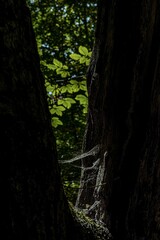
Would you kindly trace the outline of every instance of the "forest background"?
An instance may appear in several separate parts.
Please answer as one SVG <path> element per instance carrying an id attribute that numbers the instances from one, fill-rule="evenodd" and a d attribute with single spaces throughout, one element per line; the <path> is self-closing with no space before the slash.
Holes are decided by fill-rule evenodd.
<path id="1" fill-rule="evenodd" d="M 32 21 L 37 42 L 38 50 L 41 62 L 41 69 L 45 78 L 46 88 L 48 95 L 48 99 L 49 107 L 52 118 L 52 124 L 57 146 L 59 161 L 69 159 L 81 153 L 83 138 L 87 115 L 88 100 L 87 96 L 86 75 L 87 70 L 90 60 L 91 52 L 93 45 L 94 33 L 96 21 L 97 9 L 97 4 L 95 0 L 88 1 L 84 0 L 80 1 L 66 1 L 60 0 L 48 1 L 28 0 L 28 4 L 30 8 L 32 16 Z M 70 164 L 60 164 L 63 184 L 68 200 L 74 203 L 76 199 L 79 186 L 80 172 L 79 166 L 77 166 Z"/>

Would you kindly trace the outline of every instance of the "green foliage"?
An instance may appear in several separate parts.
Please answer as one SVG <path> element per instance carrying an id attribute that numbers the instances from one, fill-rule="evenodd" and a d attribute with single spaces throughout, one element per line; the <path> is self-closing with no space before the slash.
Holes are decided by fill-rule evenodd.
<path id="1" fill-rule="evenodd" d="M 89 65 L 91 54 L 93 52 L 88 52 L 88 49 L 86 47 L 82 46 L 79 47 L 79 53 L 81 54 L 74 54 L 76 53 L 70 54 L 70 56 L 71 58 L 77 61 L 79 61 L 80 65 L 81 64 L 85 63 L 87 67 Z"/>
<path id="2" fill-rule="evenodd" d="M 82 107 L 83 114 L 87 113 L 88 104 L 87 91 L 85 76 L 82 76 L 82 80 L 77 81 L 70 78 L 68 81 L 68 76 L 70 76 L 69 67 L 65 65 L 60 61 L 56 59 L 54 59 L 52 64 L 48 64 L 44 61 L 43 60 L 41 64 L 46 67 L 50 70 L 52 71 L 56 71 L 57 76 L 58 74 L 62 76 L 61 77 L 65 79 L 66 77 L 66 82 L 64 82 L 62 86 L 57 84 L 52 85 L 52 83 L 50 83 L 46 78 L 46 89 L 47 91 L 50 104 L 50 111 L 52 115 L 53 123 L 53 127 L 58 127 L 58 125 L 63 125 L 63 123 L 60 119 L 65 111 L 66 110 L 71 108 L 72 104 L 76 104 L 76 99 L 78 104 Z M 75 60 L 76 61 L 78 61 L 78 64 L 86 64 L 88 67 L 89 63 L 91 54 L 86 47 L 80 46 L 79 49 L 79 53 L 81 54 L 70 54 L 70 58 L 74 60 L 71 64 L 70 68 L 75 68 L 76 66 Z"/>
<path id="3" fill-rule="evenodd" d="M 57 117 L 52 117 L 52 126 L 57 127 L 59 125 L 63 125 L 62 121 Z"/>
<path id="4" fill-rule="evenodd" d="M 45 78 L 49 107 L 52 117 L 52 124 L 57 142 L 57 146 L 59 159 L 68 159 L 80 152 L 84 131 L 86 121 L 87 105 L 86 70 L 90 60 L 92 46 L 93 44 L 94 31 L 96 18 L 96 0 L 87 1 L 57 0 L 51 1 L 45 0 L 41 1 L 37 0 L 28 0 L 32 15 L 32 20 L 36 36 L 42 71 Z M 69 199 L 75 200 L 76 193 L 77 191 L 75 185 L 79 179 L 80 171 L 70 166 L 66 166 L 62 168 L 62 176 L 66 192 Z M 74 189 L 71 191 L 67 189 Z"/>

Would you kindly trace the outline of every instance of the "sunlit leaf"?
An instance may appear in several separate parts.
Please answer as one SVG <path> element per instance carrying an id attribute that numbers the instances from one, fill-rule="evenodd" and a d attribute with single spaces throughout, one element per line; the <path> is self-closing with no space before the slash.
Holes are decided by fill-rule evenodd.
<path id="1" fill-rule="evenodd" d="M 72 104 L 76 103 L 74 99 L 70 98 L 62 98 L 64 99 L 59 99 L 58 101 L 58 105 L 62 105 L 66 108 L 69 109 L 70 108 Z"/>
<path id="2" fill-rule="evenodd" d="M 86 48 L 87 47 L 81 46 L 79 47 L 79 51 L 82 55 L 87 56 L 88 54 L 88 49 Z"/>
<path id="3" fill-rule="evenodd" d="M 64 99 L 58 99 L 58 103 L 57 101 L 58 105 L 64 105 L 63 102 L 64 104 Z"/>
<path id="4" fill-rule="evenodd" d="M 62 121 L 57 117 L 53 117 L 52 120 L 52 126 L 56 128 L 58 125 L 63 125 Z"/>
<path id="5" fill-rule="evenodd" d="M 80 58 L 80 64 L 87 62 L 86 61 L 86 56 L 85 58 L 84 56 Z"/>
<path id="6" fill-rule="evenodd" d="M 89 66 L 90 62 L 90 59 L 87 59 L 86 62 L 86 66 Z"/>
<path id="7" fill-rule="evenodd" d="M 67 91 L 67 87 L 66 86 L 62 86 L 60 89 L 61 94 L 62 93 L 65 93 Z"/>
<path id="8" fill-rule="evenodd" d="M 73 85 L 69 84 L 65 87 L 67 87 L 67 91 L 70 93 L 73 93 Z"/>
<path id="9" fill-rule="evenodd" d="M 59 60 L 55 59 L 53 61 L 54 65 L 59 66 L 57 67 L 62 68 L 63 65 Z"/>
<path id="10" fill-rule="evenodd" d="M 62 106 L 58 106 L 58 107 L 60 110 L 61 111 L 65 111 L 65 108 Z"/>
<path id="11" fill-rule="evenodd" d="M 63 72 L 64 71 L 60 68 L 57 68 L 56 71 L 57 74 L 62 74 Z"/>
<path id="12" fill-rule="evenodd" d="M 86 91 L 86 86 L 84 85 L 80 85 L 80 89 Z"/>
<path id="13" fill-rule="evenodd" d="M 78 81 L 76 80 L 71 80 L 70 83 L 74 84 L 78 84 Z"/>
<path id="14" fill-rule="evenodd" d="M 53 108 L 50 110 L 51 114 L 55 114 L 59 116 L 62 116 L 62 112 L 59 107 L 60 106 L 55 106 L 57 107 Z"/>
<path id="15" fill-rule="evenodd" d="M 53 92 L 54 91 L 54 87 L 50 85 L 49 84 L 46 88 L 47 92 Z"/>
<path id="16" fill-rule="evenodd" d="M 63 64 L 63 69 L 68 70 L 68 66 L 64 65 Z"/>
<path id="17" fill-rule="evenodd" d="M 88 55 L 90 58 L 92 54 L 92 52 L 89 52 Z"/>
<path id="18" fill-rule="evenodd" d="M 72 85 L 72 91 L 74 92 L 78 92 L 80 88 L 79 87 L 77 84 L 73 84 L 75 85 Z"/>
<path id="19" fill-rule="evenodd" d="M 64 101 L 63 104 L 68 110 L 71 106 L 71 103 L 67 101 Z"/>
<path id="20" fill-rule="evenodd" d="M 83 112 L 85 115 L 88 111 L 88 107 L 87 106 L 89 105 L 87 105 L 83 108 Z"/>
<path id="21" fill-rule="evenodd" d="M 46 65 L 48 69 L 53 70 L 54 70 L 58 67 L 52 64 L 48 64 Z"/>
<path id="22" fill-rule="evenodd" d="M 74 60 L 79 60 L 81 57 L 81 55 L 73 53 L 74 54 L 70 54 L 70 58 L 72 58 Z"/>
<path id="23" fill-rule="evenodd" d="M 68 72 L 64 71 L 62 71 L 61 74 L 62 78 L 66 78 L 68 74 Z"/>
<path id="24" fill-rule="evenodd" d="M 48 64 L 44 61 L 41 61 L 41 63 L 42 65 L 47 67 L 47 68 L 51 70 L 55 70 L 57 67 L 57 66 L 52 64 Z"/>
<path id="25" fill-rule="evenodd" d="M 65 98 L 65 100 L 73 104 L 73 103 L 77 103 L 76 102 L 74 99 L 70 98 Z"/>
<path id="26" fill-rule="evenodd" d="M 87 104 L 88 100 L 86 96 L 81 94 L 77 95 L 75 99 L 79 101 L 80 103 L 80 104 L 84 105 L 82 104 Z"/>

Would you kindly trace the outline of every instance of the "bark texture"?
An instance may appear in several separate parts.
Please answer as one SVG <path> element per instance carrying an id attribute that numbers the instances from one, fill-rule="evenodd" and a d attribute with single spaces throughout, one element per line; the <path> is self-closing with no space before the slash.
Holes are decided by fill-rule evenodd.
<path id="1" fill-rule="evenodd" d="M 51 120 L 47 104 L 44 80 L 40 70 L 39 59 L 34 35 L 31 22 L 31 18 L 29 10 L 24 0 L 1 0 L 0 3 L 0 144 L 1 174 L 1 202 L 0 207 L 1 217 L 1 233 L 3 237 L 8 240 L 65 240 L 69 239 L 74 240 L 94 240 L 98 239 L 98 232 L 94 235 L 92 230 L 78 222 L 77 218 L 73 218 L 69 209 L 63 190 L 61 182 L 56 154 L 55 142 L 52 131 L 50 120 Z"/>
<path id="2" fill-rule="evenodd" d="M 99 4 L 98 18 L 95 43 L 88 75 L 89 109 L 88 120 L 84 142 L 84 151 L 88 151 L 99 143 L 101 147 L 98 155 L 82 162 L 84 168 L 91 166 L 99 158 L 99 166 L 91 171 L 83 170 L 81 177 L 81 189 L 78 196 L 76 206 L 83 209 L 93 218 L 106 224 L 110 228 L 113 235 L 116 240 L 158 240 L 160 235 L 160 125 L 160 17 L 160 0 L 141 0 L 107 1 L 101 0 Z"/>
<path id="3" fill-rule="evenodd" d="M 58 166 L 56 159 L 55 145 L 50 122 L 50 117 L 47 105 L 46 96 L 44 85 L 44 80 L 40 71 L 39 59 L 29 11 L 24 1 L 16 1 L 8 0 L 0 2 L 0 105 L 0 119 L 1 157 L 1 168 L 3 175 L 3 188 L 2 197 L 3 203 L 1 207 L 4 211 L 4 215 L 1 215 L 5 239 L 31 239 L 66 239 L 67 234 L 69 229 L 67 225 L 67 218 L 69 221 L 69 215 L 67 212 L 67 206 L 60 181 Z"/>

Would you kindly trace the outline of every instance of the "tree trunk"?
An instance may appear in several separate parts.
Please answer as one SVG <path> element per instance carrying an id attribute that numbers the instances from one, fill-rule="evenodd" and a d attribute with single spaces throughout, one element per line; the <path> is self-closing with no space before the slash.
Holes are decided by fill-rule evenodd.
<path id="1" fill-rule="evenodd" d="M 111 230 L 113 235 L 116 240 L 158 240 L 160 235 L 160 133 L 160 30 L 160 1 L 156 0 L 151 1 L 141 0 L 107 1 L 101 0 L 99 4 L 98 18 L 95 43 L 88 75 L 89 109 L 88 120 L 84 142 L 84 151 L 88 151 L 99 143 L 100 150 L 97 156 L 83 160 L 82 164 L 84 168 L 81 175 L 81 189 L 78 196 L 76 206 L 85 210 L 91 217 L 108 225 Z M 86 168 L 93 165 L 97 159 L 100 159 L 98 168 L 93 167 L 89 172 Z"/>
<path id="2" fill-rule="evenodd" d="M 9 240 L 65 240 L 69 239 L 74 240 L 93 240 L 97 239 L 88 228 L 78 223 L 76 217 L 73 218 L 69 209 L 63 190 L 61 183 L 56 153 L 55 142 L 52 131 L 50 114 L 48 109 L 43 77 L 41 73 L 35 38 L 32 27 L 30 12 L 24 0 L 1 0 L 0 5 L 0 109 L 0 133 L 1 181 L 3 185 L 1 188 L 1 222 L 2 238 Z"/>

